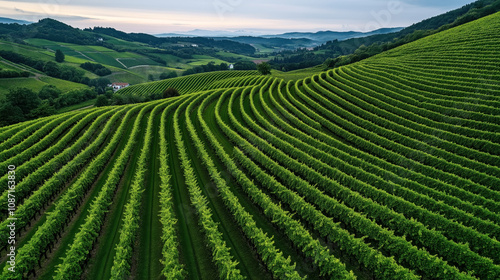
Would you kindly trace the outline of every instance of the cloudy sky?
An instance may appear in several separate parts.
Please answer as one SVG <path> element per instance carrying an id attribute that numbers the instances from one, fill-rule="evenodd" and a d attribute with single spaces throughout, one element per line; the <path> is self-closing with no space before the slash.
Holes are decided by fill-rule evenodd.
<path id="1" fill-rule="evenodd" d="M 5 1 L 0 0 L 0 16 L 33 21 L 48 17 L 54 18 L 79 28 L 99 26 L 113 27 L 128 32 L 162 33 L 171 32 L 184 32 L 196 29 L 252 32 L 258 34 L 268 34 L 282 32 L 331 30 L 346 31 L 350 30 L 367 31 L 384 27 L 402 27 L 462 6 L 474 1 L 468 0 L 316 0 L 307 1 L 301 0 L 189 0 L 182 1 L 158 0 L 22 0 Z"/>

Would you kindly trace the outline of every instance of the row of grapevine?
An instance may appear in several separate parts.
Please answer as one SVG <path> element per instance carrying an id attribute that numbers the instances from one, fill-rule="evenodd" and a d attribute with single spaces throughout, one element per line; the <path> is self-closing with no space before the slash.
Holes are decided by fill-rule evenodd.
<path id="1" fill-rule="evenodd" d="M 282 109 L 281 112 L 290 120 L 302 130 L 308 134 L 322 141 L 319 142 L 313 139 L 315 145 L 322 147 L 325 151 L 342 157 L 345 162 L 353 161 L 357 164 L 365 162 L 372 164 L 367 170 L 373 170 L 371 166 L 379 166 L 385 170 L 391 171 L 392 174 L 383 177 L 395 182 L 408 181 L 408 179 L 414 180 L 422 185 L 437 191 L 443 191 L 447 194 L 451 194 L 461 199 L 486 208 L 490 210 L 494 213 L 500 211 L 500 204 L 490 199 L 470 192 L 470 189 L 464 189 L 443 181 L 438 177 L 428 177 L 429 173 L 418 173 L 415 169 L 416 164 L 411 161 L 411 164 L 394 161 L 395 162 L 388 161 L 371 154 L 372 151 L 377 151 L 377 146 L 370 145 L 370 142 L 362 141 L 356 142 L 362 146 L 369 145 L 370 147 L 369 152 L 362 151 L 344 143 L 331 136 L 312 128 L 294 117 L 290 117 L 290 113 Z M 289 82 L 286 88 L 286 97 L 279 89 L 280 96 L 280 100 L 289 111 L 298 116 L 305 116 L 309 115 L 318 121 L 325 124 L 332 131 L 336 131 L 338 127 L 334 127 L 315 112 L 297 100 L 291 93 L 297 83 Z M 350 135 L 347 131 L 340 130 L 339 135 Z M 272 103 L 277 109 L 281 108 L 277 102 Z M 393 158 L 397 158 L 398 154 L 392 154 Z M 305 115 L 299 110 L 303 110 L 308 115 Z M 301 131 L 292 130 L 295 134 Z M 412 166 L 411 170 L 404 166 Z M 396 176 L 399 174 L 403 175 L 406 177 Z M 349 139 L 355 139 L 353 136 Z"/>
<path id="2" fill-rule="evenodd" d="M 403 145 L 391 141 L 363 128 L 354 125 L 346 120 L 338 118 L 329 110 L 323 107 L 311 98 L 303 93 L 299 88 L 300 81 L 295 84 L 295 92 L 302 100 L 295 100 L 295 105 L 300 107 L 309 106 L 322 114 L 328 118 L 327 120 L 315 112 L 311 112 L 310 116 L 314 116 L 317 120 L 321 120 L 323 125 L 336 135 L 348 140 L 360 150 L 367 151 L 371 154 L 385 159 L 395 164 L 401 164 L 402 160 L 415 171 L 455 185 L 463 188 L 467 185 L 467 190 L 474 193 L 500 202 L 499 194 L 489 188 L 473 182 L 460 176 L 455 172 L 447 172 L 433 166 L 429 166 L 421 162 L 427 157 L 421 158 L 416 158 L 406 157 L 402 159 L 400 154 L 386 147 L 390 147 L 407 152 L 405 154 L 412 155 L 414 150 L 408 148 Z M 453 165 L 434 157 L 435 164 L 441 167 L 437 162 L 444 163 L 446 167 Z M 348 126 L 351 130 L 344 129 L 340 124 Z M 325 98 L 313 93 L 314 97 Z M 377 144 L 375 140 L 383 143 L 383 145 Z M 367 136 L 366 138 L 360 136 Z"/>
<path id="3" fill-rule="evenodd" d="M 104 217 L 113 198 L 120 179 L 124 171 L 130 156 L 135 146 L 136 139 L 141 129 L 140 124 L 144 115 L 157 105 L 156 103 L 152 103 L 142 107 L 138 115 L 135 119 L 131 134 L 128 138 L 126 146 L 120 151 L 117 159 L 114 163 L 113 168 L 107 178 L 106 182 L 99 192 L 98 196 L 93 202 L 84 223 L 79 231 L 76 235 L 72 244 L 62 262 L 59 266 L 56 273 L 55 279 L 76 279 L 81 277 L 82 269 L 83 264 L 88 260 L 87 256 L 95 243 L 102 225 L 104 221 Z"/>
<path id="4" fill-rule="evenodd" d="M 27 225 L 29 225 L 31 220 L 48 204 L 51 203 L 60 190 L 63 188 L 66 181 L 70 181 L 73 176 L 80 172 L 87 162 L 97 151 L 107 137 L 106 134 L 111 133 L 114 122 L 118 120 L 122 115 L 123 111 L 116 114 L 107 122 L 106 126 L 102 131 L 102 135 L 84 150 L 79 150 L 86 140 L 83 136 L 78 143 L 68 151 L 72 153 L 78 153 L 73 160 L 67 162 L 62 160 L 67 156 L 63 154 L 59 157 L 55 158 L 43 166 L 35 172 L 28 175 L 20 184 L 16 186 L 16 195 L 19 204 L 15 212 L 16 222 L 16 229 L 18 232 Z M 9 221 L 4 219 L 1 224 L 3 226 L 0 230 L 0 243 L 2 247 L 7 246 L 7 242 L 9 234 L 7 226 Z M 108 116 L 103 114 L 102 118 L 96 120 L 92 126 L 86 133 L 90 135 L 101 125 L 101 121 L 105 120 Z M 57 173 L 52 167 L 65 164 Z M 44 182 L 45 177 L 55 174 Z M 34 192 L 28 198 L 27 195 L 32 191 Z M 36 191 L 32 189 L 40 185 Z M 22 204 L 24 197 L 27 197 Z"/>
<path id="5" fill-rule="evenodd" d="M 43 137 L 60 125 L 64 128 L 72 124 L 77 119 L 73 117 L 69 120 L 64 116 L 60 116 L 57 118 L 55 118 L 51 121 L 47 123 L 42 127 L 34 132 L 30 133 L 28 137 L 19 139 L 20 141 L 16 143 L 10 139 L 2 144 L 0 148 L 1 149 L 0 156 L 0 163 L 6 161 L 10 158 L 24 150 L 30 148 L 35 144 Z M 10 143 L 13 146 L 9 146 Z M 18 136 L 14 138 L 19 138 Z"/>
<path id="6" fill-rule="evenodd" d="M 167 104 L 163 103 L 154 107 L 149 117 L 144 138 L 144 143 L 138 160 L 136 169 L 130 191 L 130 197 L 125 208 L 122 226 L 120 233 L 119 242 L 116 247 L 116 254 L 113 262 L 113 266 L 111 272 L 111 279 L 125 279 L 130 273 L 130 265 L 135 237 L 139 224 L 142 192 L 144 191 L 145 175 L 147 171 L 147 161 L 150 156 L 150 152 L 152 144 L 153 132 L 153 125 L 155 117 L 162 111 Z M 164 111 L 170 111 L 178 102 L 169 105 Z"/>
<path id="7" fill-rule="evenodd" d="M 191 204 L 195 207 L 198 218 L 198 222 L 202 228 L 205 234 L 214 259 L 213 260 L 219 271 L 219 275 L 220 279 L 245 279 L 237 267 L 237 262 L 234 261 L 229 249 L 223 239 L 222 234 L 218 228 L 218 224 L 213 221 L 212 214 L 206 198 L 202 193 L 197 179 L 196 174 L 185 146 L 179 123 L 179 118 L 181 113 L 193 98 L 188 98 L 176 109 L 174 116 L 174 133 L 176 145 L 184 174 L 185 182 L 189 192 Z"/>
<path id="8" fill-rule="evenodd" d="M 313 239 L 309 232 L 299 223 L 286 214 L 282 209 L 271 203 L 271 200 L 267 197 L 258 189 L 252 188 L 253 192 L 249 194 L 263 209 L 265 214 L 267 212 L 272 216 L 272 220 L 277 222 L 280 227 L 282 228 L 293 243 L 302 250 L 305 255 L 312 258 L 315 264 L 319 266 L 322 275 L 331 277 L 335 279 L 343 279 L 352 278 L 352 272 L 348 273 L 343 263 L 339 260 L 329 254 L 328 250 L 320 245 L 318 241 Z M 219 111 L 222 103 L 230 91 L 226 91 L 220 98 L 217 104 L 215 115 L 217 122 L 228 138 L 237 143 L 246 141 L 227 126 L 220 116 Z M 245 187 L 250 188 L 247 183 Z M 231 107 L 231 100 L 228 106 Z M 231 96 L 235 96 L 234 92 Z"/>
<path id="9" fill-rule="evenodd" d="M 455 133 L 454 131 L 461 129 L 456 126 L 447 124 L 439 123 L 435 121 L 419 116 L 415 114 L 416 110 L 409 111 L 404 109 L 407 105 L 391 104 L 386 102 L 390 102 L 390 100 L 371 89 L 367 89 L 371 94 L 362 94 L 352 93 L 356 96 L 380 108 L 377 112 L 383 112 L 381 109 L 391 113 L 382 113 L 381 117 L 391 114 L 391 118 L 396 118 L 398 122 L 403 125 L 425 133 L 431 137 L 440 138 L 446 141 L 454 142 L 460 145 L 478 150 L 483 153 L 498 154 L 499 144 L 483 139 L 469 137 L 465 135 Z M 331 88 L 332 84 L 329 83 L 336 83 L 328 75 L 325 82 L 321 77 L 319 83 L 326 88 Z M 357 80 L 356 82 L 371 87 L 380 92 L 385 92 L 385 90 L 380 87 Z M 386 88 L 390 88 L 390 86 L 386 86 Z M 478 134 L 473 135 L 478 137 Z"/>
<path id="10" fill-rule="evenodd" d="M 209 88 L 211 84 L 217 81 L 234 77 L 256 76 L 257 72 L 255 71 L 220 71 L 216 72 L 203 73 L 159 81 L 136 85 L 127 87 L 117 92 L 118 94 L 122 94 L 145 95 L 151 93 L 161 93 L 165 90 L 170 87 L 177 89 L 180 94 L 186 94 L 204 90 Z"/>
<path id="11" fill-rule="evenodd" d="M 394 260 L 390 260 L 386 258 L 379 252 L 371 248 L 361 239 L 355 237 L 318 211 L 297 194 L 282 185 L 261 169 L 241 152 L 238 152 L 236 158 L 239 162 L 249 170 L 256 170 L 261 178 L 260 182 L 283 201 L 290 205 L 295 211 L 311 224 L 318 231 L 333 242 L 340 243 L 340 247 L 349 254 L 357 257 L 361 263 L 374 272 L 377 278 L 390 279 L 412 279 L 416 277 L 412 273 L 398 265 Z M 248 125 L 258 130 L 262 136 L 268 132 L 259 128 L 245 112 L 244 105 L 244 95 L 240 99 L 240 110 Z M 258 113 L 252 101 L 251 106 L 256 117 L 261 121 L 261 117 Z M 315 191 L 313 187 L 304 183 L 304 188 L 308 189 L 310 193 Z M 286 176 L 295 176 L 283 168 L 280 172 L 285 172 Z M 270 166 L 272 161 L 270 160 L 266 162 L 262 162 L 262 166 Z M 252 88 L 250 95 L 250 100 L 254 99 L 252 96 L 257 88 Z M 247 152 L 254 155 L 259 152 L 250 150 Z M 319 201 L 321 196 L 318 196 L 310 201 Z"/>
<path id="12" fill-rule="evenodd" d="M 489 174 L 498 174 L 500 171 L 497 167 L 491 166 L 487 163 L 491 163 L 500 162 L 500 157 L 491 155 L 491 154 L 462 146 L 453 142 L 454 138 L 447 138 L 450 140 L 442 140 L 438 137 L 432 135 L 440 132 L 433 128 L 426 127 L 417 123 L 413 123 L 409 124 L 404 118 L 394 114 L 386 114 L 386 112 L 373 104 L 380 104 L 375 100 L 369 103 L 359 99 L 356 95 L 364 95 L 356 89 L 352 88 L 340 89 L 325 83 L 320 83 L 326 87 L 320 86 L 316 81 L 311 80 L 312 88 L 319 91 L 332 101 L 348 109 L 352 112 L 365 119 L 369 119 L 372 123 L 384 128 L 401 134 L 393 134 L 392 140 L 399 143 L 403 143 L 407 146 L 423 151 L 431 151 L 433 155 L 455 163 L 465 167 Z M 477 145 L 486 146 L 485 144 L 490 144 L 488 150 L 493 150 L 500 149 L 500 145 L 485 141 L 481 141 L 486 143 L 477 143 Z M 473 142 L 476 140 L 468 138 L 468 142 Z M 485 163 L 479 163 L 473 160 L 481 161 Z M 401 112 L 401 116 L 406 115 Z M 347 91 L 352 94 L 346 94 Z"/>
<path id="13" fill-rule="evenodd" d="M 247 212 L 238 201 L 238 198 L 232 194 L 230 190 L 215 168 L 213 162 L 208 155 L 194 132 L 192 123 L 188 122 L 188 128 L 191 132 L 191 137 L 195 139 L 194 141 L 202 158 L 206 164 L 212 178 L 215 182 L 222 196 L 226 205 L 233 214 L 236 220 L 248 239 L 252 241 L 257 251 L 268 268 L 276 278 L 281 279 L 295 279 L 293 280 L 304 279 L 295 270 L 295 265 L 290 264 L 290 258 L 285 258 L 282 253 L 273 245 L 272 237 L 268 237 L 262 230 L 257 227 L 255 222 L 251 215 Z M 224 150 L 207 124 L 203 116 L 203 110 L 208 104 L 214 100 L 217 95 L 213 94 L 203 100 L 198 109 L 197 116 L 205 135 L 209 141 L 212 148 L 231 173 L 239 180 L 251 186 L 252 184 L 242 171 L 240 171 L 230 157 Z"/>
<path id="14" fill-rule="evenodd" d="M 443 193 L 435 191 L 425 186 L 401 177 L 397 179 L 397 187 L 395 179 L 391 182 L 384 182 L 383 178 L 397 177 L 395 173 L 390 173 L 388 168 L 383 168 L 360 159 L 353 157 L 341 150 L 325 144 L 294 128 L 276 116 L 264 99 L 263 94 L 258 95 L 262 104 L 270 119 L 293 136 L 292 137 L 271 125 L 266 118 L 259 114 L 256 108 L 251 94 L 250 99 L 251 107 L 257 119 L 264 125 L 266 130 L 270 131 L 281 139 L 285 140 L 294 146 L 331 166 L 335 166 L 342 171 L 388 192 L 394 194 L 408 198 L 418 205 L 426 204 L 427 207 L 452 219 L 457 219 L 467 225 L 476 225 L 476 229 L 485 233 L 496 235 L 498 232 L 499 217 L 486 209 L 453 198 Z M 269 98 L 273 101 L 272 106 L 278 109 L 286 118 L 293 118 L 274 98 L 270 93 Z M 304 123 L 296 122 L 297 127 L 303 129 L 310 134 L 315 135 Z M 462 209 L 466 209 L 470 214 L 462 212 Z M 491 223 L 487 220 L 495 221 L 497 225 Z M 317 132 L 315 132 L 323 138 L 327 138 Z M 445 204 L 437 201 L 445 201 Z M 278 89 L 280 92 L 281 83 Z"/>
<path id="15" fill-rule="evenodd" d="M 392 217 L 393 220 L 399 220 L 400 225 L 406 224 L 403 228 L 408 228 L 429 234 L 433 238 L 424 241 L 422 238 L 415 238 L 416 241 L 420 241 L 427 246 L 436 248 L 437 244 L 450 248 L 449 249 L 463 247 L 445 239 L 436 232 L 426 230 L 421 224 L 413 223 L 405 219 L 391 211 L 384 207 L 376 204 L 372 204 L 367 200 L 355 193 L 333 181 L 326 179 L 307 166 L 316 166 L 310 160 L 307 165 L 297 163 L 285 154 L 274 149 L 261 140 L 259 143 L 254 143 L 267 154 L 271 156 L 282 163 L 274 168 L 268 169 L 271 173 L 287 182 L 287 185 L 293 185 L 297 184 L 293 176 L 285 175 L 286 170 L 281 170 L 280 165 L 285 165 L 293 171 L 304 174 L 304 178 L 317 184 L 333 195 L 337 196 L 345 202 L 352 201 L 353 208 L 364 209 L 371 208 L 371 212 L 365 214 L 378 218 L 374 214 L 378 212 L 385 217 Z M 369 191 L 374 191 L 370 195 L 373 199 L 376 192 L 379 198 L 383 193 L 370 186 L 354 180 L 348 177 L 339 177 L 340 173 L 336 175 L 340 182 L 345 182 L 352 190 L 357 184 L 365 195 Z M 413 206 L 403 200 L 387 195 L 385 197 L 386 202 L 397 209 L 397 203 L 401 204 L 403 209 Z M 474 258 L 478 260 L 482 260 L 483 264 L 489 263 L 489 267 L 492 268 L 494 264 L 490 260 L 483 258 L 469 251 L 468 258 Z M 307 154 L 302 153 L 291 146 L 283 149 L 289 152 L 296 152 L 300 158 L 308 158 Z M 235 119 L 231 118 L 234 123 L 242 133 L 247 129 L 237 123 Z M 418 209 L 421 216 L 425 217 L 426 210 L 417 207 L 414 211 Z M 246 136 L 256 141 L 258 140 L 257 136 L 246 133 Z M 468 265 L 466 259 L 457 259 L 461 265 Z M 262 166 L 270 166 L 269 162 L 262 162 Z M 492 241 L 488 238 L 481 238 L 485 242 Z M 426 221 L 434 221 L 438 216 L 434 215 L 432 219 Z M 456 258 L 452 255 L 447 255 L 449 259 Z M 488 271 L 483 270 L 481 273 L 487 275 Z M 411 236 L 410 232 L 405 232 L 406 235 Z M 439 222 L 446 222 L 442 218 Z M 440 225 L 438 222 L 432 225 Z M 329 168 L 324 165 L 323 169 Z M 257 151 L 250 154 L 255 155 Z M 447 226 L 454 226 L 448 223 Z M 496 252 L 496 249 L 489 252 Z M 233 106 L 229 106 L 230 111 Z M 479 237 L 481 235 L 474 235 Z"/>
<path id="16" fill-rule="evenodd" d="M 104 120 L 113 112 L 105 113 L 101 111 L 88 114 L 82 119 L 68 132 L 54 144 L 42 152 L 37 154 L 36 152 L 30 153 L 26 150 L 14 158 L 17 160 L 12 163 L 21 162 L 23 163 L 16 166 L 16 177 L 17 185 L 16 189 L 17 195 L 16 195 L 18 203 L 22 203 L 23 199 L 31 188 L 24 180 L 26 178 L 28 181 L 39 173 L 38 168 L 46 168 L 50 168 L 52 172 L 42 172 L 47 175 L 36 181 L 37 183 L 44 179 L 49 175 L 56 171 L 63 161 L 60 159 L 64 157 L 64 162 L 68 162 L 72 155 L 75 155 L 90 138 L 97 129 L 102 120 Z M 72 146 L 67 148 L 66 145 L 76 137 L 92 120 L 96 124 L 90 127 L 87 133 L 83 134 L 79 140 L 75 142 Z M 0 204 L 3 208 L 1 209 L 7 209 L 7 192 L 3 192 L 0 198 Z M 6 175 L 1 177 L 0 182 L 6 189 L 8 180 L 8 176 Z M 45 139 L 49 142 L 52 142 L 54 136 L 50 133 Z M 8 166 L 4 164 L 0 164 L 1 170 L 6 170 Z M 57 159 L 61 160 L 57 164 Z"/>
<path id="17" fill-rule="evenodd" d="M 174 213 L 174 203 L 172 193 L 171 170 L 168 163 L 168 153 L 166 135 L 167 131 L 166 122 L 167 117 L 173 108 L 168 106 L 161 115 L 160 128 L 159 132 L 160 134 L 160 143 L 157 144 L 160 146 L 160 167 L 159 171 L 160 177 L 160 191 L 159 195 L 160 203 L 160 211 L 159 216 L 162 227 L 161 241 L 163 242 L 162 247 L 162 259 L 159 261 L 163 264 L 162 275 L 167 279 L 177 280 L 184 279 L 185 275 L 184 266 L 180 263 L 179 254 L 180 245 L 178 239 L 176 228 L 177 220 Z"/>
<path id="18" fill-rule="evenodd" d="M 60 236 L 61 232 L 75 213 L 77 208 L 81 203 L 83 197 L 92 185 L 94 180 L 112 156 L 126 129 L 129 120 L 139 107 L 135 107 L 128 111 L 111 140 L 98 156 L 92 160 L 74 183 L 70 186 L 56 203 L 53 211 L 47 214 L 46 221 L 36 231 L 26 244 L 18 249 L 16 261 L 16 269 L 14 273 L 5 268 L 2 275 L 14 279 L 22 279 L 31 273 L 35 272 L 36 265 L 40 262 L 42 256 L 49 248 Z M 50 177 L 54 182 L 49 181 L 30 197 L 21 207 L 26 205 L 31 202 L 32 205 L 42 205 L 46 202 L 48 194 L 59 185 L 58 176 Z M 63 168 L 60 172 L 69 173 L 74 173 L 78 165 L 71 165 L 67 168 Z M 17 222 L 26 221 L 19 213 L 21 209 L 17 209 L 16 214 Z M 99 138 L 107 138 L 107 134 L 102 133 Z M 115 124 L 110 121 L 106 127 L 110 127 Z M 31 208 L 26 207 L 27 211 Z M 38 204 L 35 200 L 39 200 Z"/>

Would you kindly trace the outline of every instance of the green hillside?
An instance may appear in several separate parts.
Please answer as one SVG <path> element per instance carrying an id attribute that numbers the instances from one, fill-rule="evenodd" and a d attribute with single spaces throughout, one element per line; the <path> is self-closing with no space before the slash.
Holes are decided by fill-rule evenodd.
<path id="1" fill-rule="evenodd" d="M 236 80 L 239 78 L 249 76 L 253 78 L 258 74 L 257 71 L 217 71 L 207 73 L 195 74 L 182 77 L 173 78 L 155 82 L 145 83 L 124 88 L 118 91 L 117 94 L 130 95 L 137 95 L 141 96 L 147 94 L 154 94 L 161 93 L 169 88 L 174 88 L 178 90 L 180 94 L 186 94 L 204 90 L 209 88 L 214 83 L 224 82 L 228 79 Z"/>
<path id="2" fill-rule="evenodd" d="M 500 13 L 424 38 L 356 63 L 296 80 L 260 76 L 255 72 L 214 72 L 129 87 L 119 93 L 140 95 L 174 86 L 183 94 L 178 97 L 132 105 L 103 107 L 71 112 L 0 128 L 1 209 L 0 243 L 10 253 L 9 236 L 16 235 L 15 272 L 9 271 L 6 257 L 2 258 L 2 279 L 354 279 L 500 279 L 500 36 Z M 15 235 L 9 231 L 9 189 L 15 184 Z"/>

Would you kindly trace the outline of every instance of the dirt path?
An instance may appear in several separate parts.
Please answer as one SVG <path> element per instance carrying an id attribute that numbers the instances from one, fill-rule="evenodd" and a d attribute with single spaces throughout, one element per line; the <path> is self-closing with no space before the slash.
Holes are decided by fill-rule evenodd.
<path id="1" fill-rule="evenodd" d="M 125 69 L 128 69 L 128 67 L 123 63 L 118 59 L 120 58 L 116 58 L 116 61 L 122 65 Z"/>
<path id="2" fill-rule="evenodd" d="M 97 62 L 95 60 L 91 58 L 79 51 L 75 51 L 78 53 L 89 60 L 92 61 Z"/>
<path id="3" fill-rule="evenodd" d="M 3 59 L 2 58 L 1 62 L 6 64 L 10 66 L 18 69 L 22 71 L 26 71 L 29 72 L 35 76 L 34 78 L 38 80 L 40 80 L 40 77 L 44 76 L 44 75 L 34 72 L 31 69 L 20 66 L 7 60 Z"/>
<path id="4" fill-rule="evenodd" d="M 130 67 L 127 69 L 132 69 L 145 67 L 158 66 L 156 65 L 137 65 L 135 66 Z"/>
<path id="5" fill-rule="evenodd" d="M 90 105 L 85 107 L 84 107 L 73 110 L 71 111 L 78 111 L 86 109 L 93 107 L 94 107 L 94 105 Z"/>

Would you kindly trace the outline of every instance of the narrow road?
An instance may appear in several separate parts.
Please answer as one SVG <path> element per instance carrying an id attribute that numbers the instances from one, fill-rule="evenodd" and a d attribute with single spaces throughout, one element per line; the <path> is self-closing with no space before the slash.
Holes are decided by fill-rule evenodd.
<path id="1" fill-rule="evenodd" d="M 118 59 L 120 58 L 116 58 L 116 61 L 122 65 L 125 69 L 127 69 L 129 68 Z"/>
<path id="2" fill-rule="evenodd" d="M 34 72 L 30 69 L 26 67 L 22 67 L 22 66 L 16 64 L 4 59 L 1 59 L 1 62 L 6 64 L 12 67 L 16 68 L 20 70 L 29 72 L 35 76 L 35 79 L 40 80 L 40 77 L 44 76 L 44 75 Z"/>
<path id="3" fill-rule="evenodd" d="M 90 108 L 94 106 L 95 105 L 91 105 L 84 107 L 73 110 L 74 111 L 78 111 Z"/>

